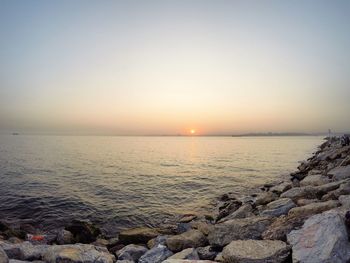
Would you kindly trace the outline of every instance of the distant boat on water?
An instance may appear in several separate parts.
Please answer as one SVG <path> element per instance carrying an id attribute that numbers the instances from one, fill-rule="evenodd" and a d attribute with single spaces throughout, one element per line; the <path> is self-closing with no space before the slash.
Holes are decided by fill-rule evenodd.
<path id="1" fill-rule="evenodd" d="M 13 135 L 19 135 L 19 133 L 15 132 L 13 133 L 11 134 Z"/>

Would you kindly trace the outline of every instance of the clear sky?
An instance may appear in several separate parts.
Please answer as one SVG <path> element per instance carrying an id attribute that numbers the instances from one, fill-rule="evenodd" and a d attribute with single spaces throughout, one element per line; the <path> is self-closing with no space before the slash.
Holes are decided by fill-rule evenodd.
<path id="1" fill-rule="evenodd" d="M 193 128 L 197 134 L 227 134 L 244 132 L 287 131 L 324 131 L 330 128 L 339 131 L 350 130 L 350 1 L 297 0 L 293 1 L 223 1 L 219 0 L 99 1 L 78 1 L 0 0 L 0 131 L 47 132 L 100 132 L 120 134 L 187 134 Z"/>

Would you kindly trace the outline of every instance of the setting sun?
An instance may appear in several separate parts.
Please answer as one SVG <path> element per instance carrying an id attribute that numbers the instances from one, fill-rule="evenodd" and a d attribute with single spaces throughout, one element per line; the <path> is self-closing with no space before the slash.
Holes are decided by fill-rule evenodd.
<path id="1" fill-rule="evenodd" d="M 196 130 L 195 129 L 191 129 L 190 132 L 192 135 L 195 134 Z"/>

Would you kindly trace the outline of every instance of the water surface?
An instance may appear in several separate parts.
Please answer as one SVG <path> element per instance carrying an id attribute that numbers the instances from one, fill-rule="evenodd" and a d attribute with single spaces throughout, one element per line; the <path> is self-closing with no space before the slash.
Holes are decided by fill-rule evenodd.
<path id="1" fill-rule="evenodd" d="M 113 225 L 114 229 L 143 225 L 156 225 L 171 215 L 192 212 L 204 213 L 209 207 L 213 200 L 222 193 L 230 191 L 241 193 L 250 188 L 278 179 L 281 175 L 295 170 L 299 161 L 308 157 L 322 141 L 320 137 L 162 137 L 46 136 L 0 135 L 0 218 L 10 220 L 28 220 L 45 228 L 66 224 L 73 218 L 90 220 L 103 225 Z"/>

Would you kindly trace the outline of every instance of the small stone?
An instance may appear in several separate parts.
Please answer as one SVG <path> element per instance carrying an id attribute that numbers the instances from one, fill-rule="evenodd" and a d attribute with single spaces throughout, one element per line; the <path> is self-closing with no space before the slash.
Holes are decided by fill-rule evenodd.
<path id="1" fill-rule="evenodd" d="M 63 229 L 62 229 L 58 232 L 57 237 L 57 243 L 60 245 L 68 244 L 72 244 L 73 242 L 73 235 L 70 231 Z"/>
<path id="2" fill-rule="evenodd" d="M 117 252 L 116 254 L 118 258 L 118 260 L 132 260 L 136 262 L 138 261 L 140 257 L 148 251 L 148 249 L 143 246 L 136 245 L 132 244 L 126 246 L 125 247 L 118 251 Z"/>
<path id="3" fill-rule="evenodd" d="M 287 214 L 289 210 L 295 207 L 297 205 L 289 198 L 281 198 L 266 205 L 266 209 L 263 211 L 262 211 L 261 215 L 266 216 L 270 216 L 277 217 L 284 214 Z"/>
<path id="4" fill-rule="evenodd" d="M 286 191 L 292 188 L 292 183 L 288 182 L 283 182 L 271 188 L 270 191 L 278 194 L 282 194 L 281 193 Z"/>
<path id="5" fill-rule="evenodd" d="M 182 251 L 175 254 L 168 258 L 171 259 L 184 259 L 195 260 L 199 260 L 199 257 L 196 250 L 193 248 L 189 248 L 182 250 Z"/>
<path id="6" fill-rule="evenodd" d="M 178 252 L 187 248 L 194 248 L 204 246 L 207 244 L 207 240 L 203 233 L 197 230 L 191 230 L 184 233 L 170 237 L 166 240 L 166 243 L 168 247 L 171 251 Z"/>
<path id="7" fill-rule="evenodd" d="M 142 227 L 138 228 L 134 228 L 125 230 L 121 232 L 120 231 L 119 238 L 120 242 L 124 244 L 145 244 L 151 239 L 156 237 L 160 234 L 159 233 L 156 229 L 145 227 Z"/>
<path id="8" fill-rule="evenodd" d="M 159 246 L 154 247 L 146 252 L 143 256 L 141 256 L 138 262 L 139 263 L 160 263 L 162 262 L 169 257 L 173 255 L 173 254 L 166 246 L 162 245 L 157 245 Z"/>
<path id="9" fill-rule="evenodd" d="M 214 260 L 218 253 L 218 252 L 214 250 L 211 246 L 208 246 L 204 247 L 198 247 L 197 250 L 198 255 L 201 260 Z"/>
<path id="10" fill-rule="evenodd" d="M 219 223 L 233 219 L 240 218 L 251 217 L 255 215 L 252 212 L 253 209 L 251 204 L 245 204 L 243 205 L 235 211 L 227 216 L 219 220 L 218 223 Z"/>
<path id="11" fill-rule="evenodd" d="M 190 215 L 185 215 L 181 218 L 179 222 L 184 223 L 188 223 L 197 218 L 197 215 L 193 215 L 189 214 Z"/>
<path id="12" fill-rule="evenodd" d="M 266 204 L 271 202 L 277 199 L 278 197 L 278 195 L 272 192 L 266 192 L 258 196 L 255 202 L 256 205 L 266 205 Z"/>
<path id="13" fill-rule="evenodd" d="M 166 243 L 166 239 L 170 237 L 171 236 L 165 235 L 161 235 L 157 236 L 158 237 L 152 239 L 147 242 L 147 247 L 150 249 L 161 244 L 161 245 L 165 245 Z"/>

